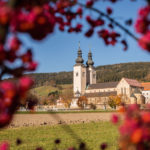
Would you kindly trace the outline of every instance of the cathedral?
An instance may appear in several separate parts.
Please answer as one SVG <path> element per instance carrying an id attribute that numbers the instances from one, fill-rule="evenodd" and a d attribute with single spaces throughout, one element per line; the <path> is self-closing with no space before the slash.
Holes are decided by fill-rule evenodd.
<path id="1" fill-rule="evenodd" d="M 84 96 L 88 99 L 88 103 L 87 108 L 88 108 L 92 105 L 90 104 L 97 106 L 95 107 L 101 109 L 105 109 L 109 108 L 108 102 L 110 96 L 114 96 L 121 95 L 122 97 L 122 101 L 126 103 L 127 104 L 144 104 L 144 98 L 142 94 L 143 86 L 137 80 L 133 79 L 123 78 L 118 82 L 116 82 L 96 83 L 96 71 L 94 67 L 94 63 L 92 58 L 92 54 L 91 49 L 88 54 L 88 59 L 84 65 L 84 61 L 82 57 L 82 52 L 80 46 L 79 46 L 77 54 L 76 62 L 73 68 L 73 90 L 74 96 L 71 103 L 71 108 L 78 108 L 77 103 L 78 99 L 80 96 Z"/>

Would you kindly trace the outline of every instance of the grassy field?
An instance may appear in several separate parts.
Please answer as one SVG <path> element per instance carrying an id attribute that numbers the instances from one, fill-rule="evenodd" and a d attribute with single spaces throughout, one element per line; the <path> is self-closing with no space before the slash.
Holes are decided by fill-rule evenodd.
<path id="1" fill-rule="evenodd" d="M 84 141 L 87 145 L 88 149 L 93 150 L 98 150 L 99 148 L 100 143 L 105 142 L 107 142 L 109 147 L 108 146 L 108 150 L 116 150 L 117 148 L 117 143 L 118 135 L 117 128 L 109 122 L 102 122 L 96 123 L 93 122 L 84 124 L 64 125 L 57 125 L 53 126 L 29 127 L 10 129 L 1 130 L 0 133 L 0 141 L 6 140 L 10 141 L 11 146 L 10 150 L 35 150 L 35 147 L 39 146 L 44 148 L 44 150 L 50 150 L 55 148 L 56 146 L 53 141 L 57 138 L 61 139 L 61 143 L 57 146 L 60 150 L 65 149 L 68 147 L 74 146 L 77 148 L 80 142 L 80 141 Z M 18 146 L 16 146 L 16 139 L 19 138 L 22 140 L 22 144 Z"/>
<path id="2" fill-rule="evenodd" d="M 117 112 L 117 110 L 106 110 L 98 109 L 96 110 L 65 110 L 51 111 L 36 111 L 38 112 L 34 111 L 36 112 L 24 111 L 17 111 L 16 114 L 53 114 L 68 113 L 106 113 L 104 112 L 108 113 L 113 112 Z"/>
<path id="3" fill-rule="evenodd" d="M 39 87 L 31 89 L 31 93 L 32 93 L 38 96 L 43 97 L 47 97 L 50 92 L 56 91 L 60 91 L 58 87 L 48 86 L 42 86 L 40 87 Z M 68 92 L 68 90 L 72 92 L 73 90 L 72 84 L 66 84 L 62 85 L 58 85 L 62 87 L 62 88 L 61 92 L 65 92 L 67 90 Z"/>

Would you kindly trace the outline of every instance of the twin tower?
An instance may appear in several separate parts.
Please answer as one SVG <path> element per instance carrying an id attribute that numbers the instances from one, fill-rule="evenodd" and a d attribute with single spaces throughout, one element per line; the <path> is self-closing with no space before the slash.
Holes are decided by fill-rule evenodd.
<path id="1" fill-rule="evenodd" d="M 96 73 L 95 69 L 93 65 L 94 65 L 94 63 L 92 59 L 92 54 L 90 50 L 88 54 L 88 59 L 85 66 L 83 63 L 84 61 L 82 57 L 82 52 L 80 48 L 80 45 L 79 47 L 76 62 L 75 66 L 74 64 L 73 75 L 73 89 L 74 95 L 76 98 L 77 94 L 82 95 L 85 93 L 86 87 L 90 84 L 96 84 Z"/>

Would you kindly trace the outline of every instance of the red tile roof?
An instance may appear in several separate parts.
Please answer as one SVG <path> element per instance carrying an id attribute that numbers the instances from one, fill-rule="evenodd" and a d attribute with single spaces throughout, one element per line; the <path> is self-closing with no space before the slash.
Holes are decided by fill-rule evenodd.
<path id="1" fill-rule="evenodd" d="M 144 90 L 150 90 L 150 82 L 146 82 L 148 83 L 141 83 L 141 84 L 144 88 Z"/>
<path id="2" fill-rule="evenodd" d="M 143 87 L 140 82 L 136 81 L 138 80 L 132 79 L 124 78 L 129 85 L 136 87 Z"/>

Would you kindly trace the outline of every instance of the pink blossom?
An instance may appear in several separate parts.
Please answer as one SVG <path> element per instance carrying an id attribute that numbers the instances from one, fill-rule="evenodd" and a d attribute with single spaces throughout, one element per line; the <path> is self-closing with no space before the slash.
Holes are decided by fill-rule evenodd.
<path id="1" fill-rule="evenodd" d="M 118 115 L 114 114 L 113 114 L 111 118 L 112 123 L 116 124 L 117 122 L 118 124 L 119 119 Z"/>
<path id="2" fill-rule="evenodd" d="M 144 34 L 147 32 L 148 26 L 149 24 L 148 20 L 139 18 L 139 19 L 136 20 L 135 26 L 136 32 Z"/>
<path id="3" fill-rule="evenodd" d="M 109 15 L 112 14 L 112 9 L 109 7 L 107 7 L 107 12 Z"/>
<path id="4" fill-rule="evenodd" d="M 0 128 L 5 126 L 9 124 L 11 120 L 12 117 L 13 116 L 7 113 L 1 113 L 0 116 Z M 1 149 L 0 148 L 0 150 L 1 150 Z"/>
<path id="5" fill-rule="evenodd" d="M 14 90 L 15 89 L 15 85 L 11 82 L 7 81 L 3 81 L 2 83 L 1 81 L 0 88 L 1 88 L 6 91 L 10 90 Z"/>
<path id="6" fill-rule="evenodd" d="M 142 115 L 142 119 L 144 123 L 150 123 L 150 112 L 144 112 L 140 115 Z"/>
<path id="7" fill-rule="evenodd" d="M 150 12 L 150 6 L 146 6 L 146 7 L 140 9 L 139 12 L 139 16 L 143 18 L 149 17 L 148 16 Z"/>
<path id="8" fill-rule="evenodd" d="M 2 142 L 0 145 L 0 150 L 9 150 L 9 146 L 8 142 Z"/>
<path id="9" fill-rule="evenodd" d="M 20 48 L 21 44 L 21 42 L 17 37 L 13 37 L 10 42 L 10 49 L 14 51 L 16 51 Z"/>
<path id="10" fill-rule="evenodd" d="M 23 91 L 27 91 L 33 84 L 33 80 L 31 78 L 27 77 L 23 77 L 21 78 L 20 78 L 19 82 L 19 86 L 22 92 Z"/>
<path id="11" fill-rule="evenodd" d="M 141 47 L 145 50 L 148 50 L 150 53 L 150 31 L 147 32 L 147 33 L 140 38 L 138 42 L 140 46 Z"/>
<path id="12" fill-rule="evenodd" d="M 38 64 L 37 62 L 30 62 L 27 68 L 28 71 L 33 71 L 37 68 Z"/>

